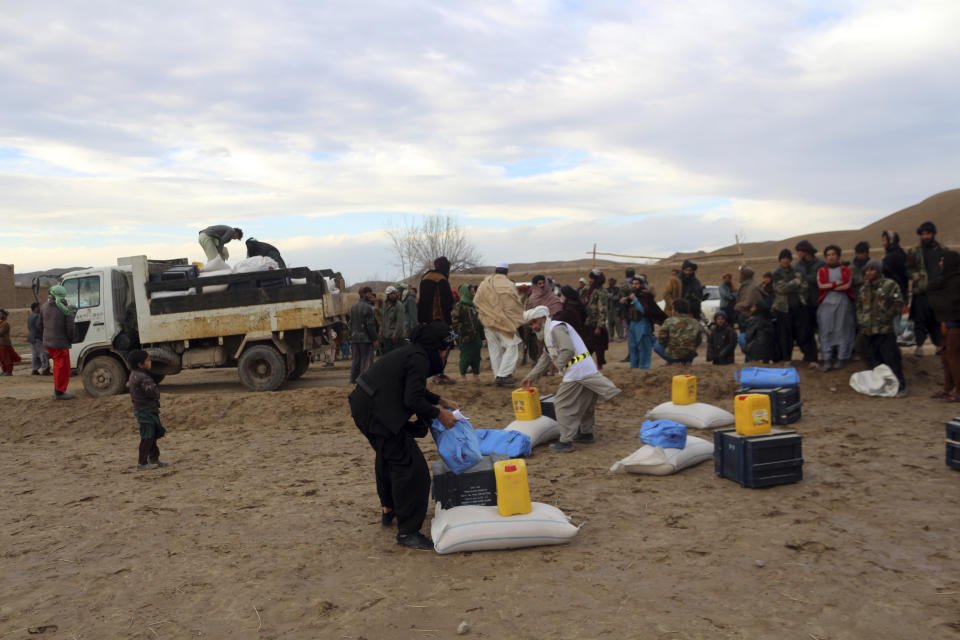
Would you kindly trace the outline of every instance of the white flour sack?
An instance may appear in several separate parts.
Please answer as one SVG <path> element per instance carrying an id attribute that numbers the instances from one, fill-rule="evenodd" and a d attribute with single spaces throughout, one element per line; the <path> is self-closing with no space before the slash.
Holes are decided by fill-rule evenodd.
<path id="1" fill-rule="evenodd" d="M 444 510 L 437 504 L 431 527 L 431 534 L 437 553 L 442 554 L 472 551 L 509 549 L 536 546 L 566 544 L 577 534 L 579 528 L 571 524 L 568 517 L 557 508 L 543 503 L 533 502 L 531 513 L 506 517 L 499 515 L 497 506 L 459 506 Z"/>
<path id="2" fill-rule="evenodd" d="M 533 420 L 515 420 L 506 427 L 505 430 L 512 430 L 521 432 L 530 437 L 532 446 L 535 447 L 558 439 L 560 435 L 560 431 L 559 424 L 554 420 L 546 415 Z"/>
<path id="3" fill-rule="evenodd" d="M 619 461 L 610 468 L 610 472 L 623 472 L 663 476 L 672 474 L 689 467 L 696 465 L 713 458 L 714 446 L 712 442 L 703 439 L 688 435 L 684 449 L 659 447 L 649 445 L 645 445 L 626 458 Z"/>
<path id="4" fill-rule="evenodd" d="M 733 425 L 735 421 L 734 415 L 730 412 L 714 406 L 699 402 L 686 405 L 677 405 L 671 402 L 665 402 L 647 412 L 646 417 L 653 420 L 659 420 L 663 419 L 678 422 L 692 428 L 706 429 Z"/>

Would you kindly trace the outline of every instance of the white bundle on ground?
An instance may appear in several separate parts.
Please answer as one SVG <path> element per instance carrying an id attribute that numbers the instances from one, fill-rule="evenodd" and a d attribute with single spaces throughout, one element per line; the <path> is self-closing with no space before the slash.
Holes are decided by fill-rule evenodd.
<path id="1" fill-rule="evenodd" d="M 533 420 L 515 420 L 506 427 L 505 430 L 512 430 L 520 432 L 530 437 L 532 448 L 558 439 L 560 435 L 559 423 L 547 416 L 541 416 Z"/>
<path id="2" fill-rule="evenodd" d="M 264 256 L 255 256 L 242 260 L 233 266 L 233 273 L 244 273 L 271 270 L 275 270 L 279 268 L 278 264 L 274 259 Z"/>
<path id="3" fill-rule="evenodd" d="M 659 420 L 663 419 L 678 422 L 692 428 L 706 429 L 733 425 L 735 421 L 734 415 L 730 412 L 714 406 L 699 402 L 686 405 L 678 405 L 671 402 L 665 402 L 647 412 L 646 417 L 653 420 Z"/>
<path id="4" fill-rule="evenodd" d="M 498 514 L 497 506 L 459 506 L 443 510 L 438 503 L 431 526 L 431 536 L 437 552 L 441 554 L 472 551 L 509 549 L 536 546 L 563 544 L 568 543 L 577 533 L 579 528 L 571 524 L 568 517 L 556 507 L 542 503 L 532 502 L 532 509 L 530 513 L 505 517 Z"/>
<path id="5" fill-rule="evenodd" d="M 887 397 L 895 397 L 899 391 L 899 382 L 896 376 L 888 365 L 882 364 L 871 370 L 860 371 L 851 375 L 849 383 L 852 388 L 860 393 L 872 396 Z"/>
<path id="6" fill-rule="evenodd" d="M 617 462 L 610 468 L 610 472 L 622 472 L 663 476 L 671 474 L 713 458 L 714 446 L 712 442 L 703 439 L 688 435 L 684 449 L 659 447 L 649 445 L 645 445 L 629 456 Z"/>

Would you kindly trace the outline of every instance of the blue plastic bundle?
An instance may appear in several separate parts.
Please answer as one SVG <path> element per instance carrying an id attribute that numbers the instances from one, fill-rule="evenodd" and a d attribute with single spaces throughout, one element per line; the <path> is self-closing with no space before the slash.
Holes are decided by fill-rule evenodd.
<path id="1" fill-rule="evenodd" d="M 643 421 L 641 429 L 640 440 L 645 444 L 667 448 L 683 449 L 686 445 L 687 433 L 687 426 L 670 420 L 654 420 L 652 421 Z"/>
<path id="2" fill-rule="evenodd" d="M 457 476 L 477 464 L 482 456 L 477 435 L 469 421 L 464 418 L 460 418 L 451 429 L 446 429 L 437 418 L 433 420 L 431 426 L 431 431 L 437 446 L 439 455 L 448 468 Z"/>
<path id="3" fill-rule="evenodd" d="M 483 455 L 499 454 L 515 458 L 531 455 L 532 447 L 531 437 L 518 431 L 512 430 L 477 429 L 475 433 L 479 441 L 480 450 Z"/>
<path id="4" fill-rule="evenodd" d="M 743 369 L 735 373 L 735 379 L 743 388 L 769 388 L 798 386 L 800 381 L 798 371 L 793 367 L 783 368 L 743 367 Z"/>

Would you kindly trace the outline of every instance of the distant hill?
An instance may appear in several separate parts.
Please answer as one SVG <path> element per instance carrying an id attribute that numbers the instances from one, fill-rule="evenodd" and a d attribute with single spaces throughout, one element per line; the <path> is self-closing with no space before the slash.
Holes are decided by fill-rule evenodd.
<path id="1" fill-rule="evenodd" d="M 55 268 L 46 270 L 15 274 L 14 278 L 16 286 L 32 286 L 33 278 L 37 276 L 47 276 L 50 284 L 55 284 L 59 277 L 66 273 L 73 271 L 89 268 L 90 267 L 70 267 L 68 268 Z M 41 284 L 48 284 L 43 282 Z"/>
<path id="2" fill-rule="evenodd" d="M 859 229 L 811 233 L 781 240 L 746 243 L 742 245 L 744 261 L 760 275 L 775 268 L 779 251 L 786 246 L 792 250 L 799 240 L 809 239 L 821 253 L 827 244 L 838 244 L 844 251 L 844 260 L 852 258 L 854 244 L 862 240 L 869 241 L 874 257 L 883 256 L 879 238 L 884 229 L 899 232 L 902 247 L 907 248 L 917 243 L 916 228 L 926 220 L 934 221 L 938 229 L 938 238 L 945 246 L 960 248 L 960 188 L 936 194 L 916 204 L 886 216 Z M 636 266 L 638 273 L 644 273 L 658 291 L 662 291 L 673 268 L 678 268 L 684 259 L 691 259 L 699 265 L 698 276 L 704 284 L 719 284 L 723 273 L 735 273 L 742 262 L 739 257 L 726 257 L 722 255 L 738 252 L 735 244 L 709 252 L 699 251 L 678 253 L 653 264 L 640 264 L 634 261 L 599 259 L 595 263 L 607 276 L 622 281 L 624 267 Z M 578 279 L 588 273 L 594 264 L 592 258 L 574 260 L 510 264 L 510 277 L 517 282 L 529 281 L 538 273 L 553 276 L 560 284 L 575 284 Z M 464 282 L 479 283 L 486 275 L 494 271 L 494 267 L 486 266 L 450 275 L 453 288 Z M 371 286 L 379 293 L 390 283 L 367 283 L 352 285 L 349 290 L 354 292 L 363 284 Z"/>

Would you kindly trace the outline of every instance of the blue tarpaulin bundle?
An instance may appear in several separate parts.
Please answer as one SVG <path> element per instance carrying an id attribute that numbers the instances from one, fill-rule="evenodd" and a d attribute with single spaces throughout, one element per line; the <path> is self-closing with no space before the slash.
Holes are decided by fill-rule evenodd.
<path id="1" fill-rule="evenodd" d="M 799 376 L 797 370 L 791 367 L 780 368 L 745 367 L 743 369 L 735 373 L 735 380 L 744 388 L 763 388 L 790 387 L 799 385 Z"/>
<path id="2" fill-rule="evenodd" d="M 499 454 L 508 456 L 512 458 L 522 457 L 530 455 L 532 448 L 531 438 L 527 435 L 518 431 L 510 430 L 478 429 L 474 431 L 479 441 L 480 450 L 483 455 Z"/>
<path id="3" fill-rule="evenodd" d="M 685 448 L 687 436 L 687 426 L 670 420 L 654 420 L 652 421 L 644 421 L 641 428 L 640 439 L 645 444 L 667 448 L 681 449 Z"/>
<path id="4" fill-rule="evenodd" d="M 433 420 L 431 426 L 431 431 L 437 446 L 439 455 L 448 468 L 456 475 L 460 474 L 469 469 L 479 462 L 482 456 L 477 435 L 467 418 L 460 417 L 451 429 L 446 429 L 437 418 Z"/>

